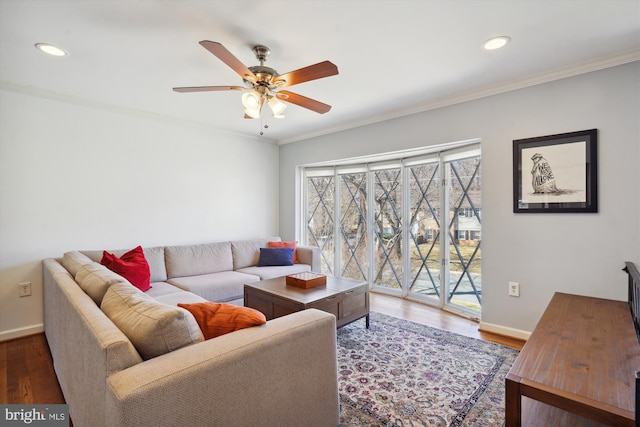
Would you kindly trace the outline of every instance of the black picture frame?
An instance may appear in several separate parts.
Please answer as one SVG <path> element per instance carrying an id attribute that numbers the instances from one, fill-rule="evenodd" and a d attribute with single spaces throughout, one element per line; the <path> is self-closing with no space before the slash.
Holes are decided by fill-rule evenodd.
<path id="1" fill-rule="evenodd" d="M 513 213 L 598 213 L 598 187 L 597 128 L 581 131 L 523 139 L 513 140 Z"/>

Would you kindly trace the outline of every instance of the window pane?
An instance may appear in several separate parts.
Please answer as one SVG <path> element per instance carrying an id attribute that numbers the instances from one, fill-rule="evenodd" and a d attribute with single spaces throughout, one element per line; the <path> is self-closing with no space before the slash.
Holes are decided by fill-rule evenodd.
<path id="1" fill-rule="evenodd" d="M 414 294 L 438 301 L 440 293 L 440 246 L 439 242 L 440 232 L 439 219 L 440 211 L 439 198 L 440 180 L 438 163 L 430 163 L 409 168 L 410 202 L 410 224 L 409 241 L 410 263 L 410 274 L 409 291 Z"/>
<path id="2" fill-rule="evenodd" d="M 334 180 L 332 176 L 327 177 L 311 177 L 307 178 L 307 224 L 308 244 L 312 246 L 318 246 L 321 250 L 322 272 L 326 274 L 333 274 L 334 268 L 334 222 L 335 206 L 334 201 L 335 197 L 334 184 Z"/>
<path id="3" fill-rule="evenodd" d="M 374 285 L 397 289 L 402 289 L 403 278 L 402 265 L 402 231 L 401 227 L 402 211 L 402 193 L 401 168 L 373 171 L 375 187 L 374 199 L 375 203 L 374 248 Z"/>
<path id="4" fill-rule="evenodd" d="M 480 157 L 453 161 L 448 164 L 450 168 L 450 187 L 449 191 L 450 215 L 450 248 L 449 263 L 450 275 L 448 296 L 448 302 L 475 311 L 480 312 L 482 290 L 481 283 L 481 248 L 479 239 L 481 227 L 481 178 Z"/>
<path id="5" fill-rule="evenodd" d="M 341 248 L 340 254 L 341 262 L 341 276 L 350 279 L 366 281 L 368 268 L 367 249 L 367 226 L 366 219 L 367 207 L 366 198 L 367 192 L 366 187 L 367 177 L 366 173 L 357 173 L 355 174 L 340 175 L 341 190 L 340 195 L 340 207 L 341 219 L 339 223 Z"/>

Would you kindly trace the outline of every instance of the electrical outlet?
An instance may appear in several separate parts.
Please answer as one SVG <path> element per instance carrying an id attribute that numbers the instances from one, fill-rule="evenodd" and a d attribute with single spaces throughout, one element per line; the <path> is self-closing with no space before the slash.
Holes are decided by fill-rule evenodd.
<path id="1" fill-rule="evenodd" d="M 519 297 L 520 295 L 520 286 L 518 282 L 509 282 L 509 296 Z"/>
<path id="2" fill-rule="evenodd" d="M 32 296 L 31 282 L 22 282 L 24 283 L 19 283 L 19 296 L 22 297 Z"/>

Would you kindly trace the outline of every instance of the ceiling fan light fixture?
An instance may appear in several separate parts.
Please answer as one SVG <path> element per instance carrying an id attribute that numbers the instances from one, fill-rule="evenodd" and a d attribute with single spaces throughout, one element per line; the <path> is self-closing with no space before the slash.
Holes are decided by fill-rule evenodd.
<path id="1" fill-rule="evenodd" d="M 259 109 L 261 102 L 261 95 L 255 91 L 245 93 L 242 97 L 242 103 L 246 110 L 250 110 Z"/>
<path id="2" fill-rule="evenodd" d="M 269 97 L 268 103 L 273 113 L 275 119 L 276 118 L 284 118 L 284 114 L 283 116 L 282 113 L 285 109 L 287 105 L 281 102 L 275 97 L 271 97 L 270 99 Z"/>
<path id="3" fill-rule="evenodd" d="M 499 37 L 494 37 L 484 42 L 482 46 L 486 50 L 494 50 L 499 49 L 507 45 L 511 40 L 511 38 L 507 36 L 497 36 Z"/>

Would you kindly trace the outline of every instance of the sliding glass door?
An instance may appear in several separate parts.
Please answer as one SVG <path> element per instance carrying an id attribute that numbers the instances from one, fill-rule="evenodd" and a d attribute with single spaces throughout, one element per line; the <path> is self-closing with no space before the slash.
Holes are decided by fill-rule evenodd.
<path id="1" fill-rule="evenodd" d="M 482 292 L 481 278 L 481 163 L 479 144 L 399 160 L 320 168 L 305 168 L 303 172 L 304 192 L 303 243 L 322 248 L 323 273 L 369 282 L 374 290 L 421 301 L 441 307 L 452 307 L 475 314 L 480 313 Z"/>
<path id="2" fill-rule="evenodd" d="M 481 308 L 481 163 L 479 152 L 470 150 L 465 152 L 441 153 L 438 159 L 431 162 L 409 166 L 408 171 L 410 228 L 409 233 L 409 270 L 411 274 L 407 292 L 408 296 L 436 305 L 455 307 L 474 313 L 479 313 Z"/>
<path id="3" fill-rule="evenodd" d="M 449 173 L 447 190 L 448 204 L 448 245 L 449 249 L 448 260 L 448 275 L 447 304 L 463 307 L 473 311 L 479 311 L 481 306 L 481 212 L 480 208 L 481 200 L 481 190 L 480 157 L 473 157 L 444 163 Z"/>
<path id="4" fill-rule="evenodd" d="M 408 295 L 440 306 L 441 286 L 441 247 L 440 224 L 441 220 L 440 197 L 440 192 L 442 180 L 440 176 L 440 162 L 434 161 L 408 167 L 409 199 L 409 264 L 410 280 L 408 284 Z"/>

